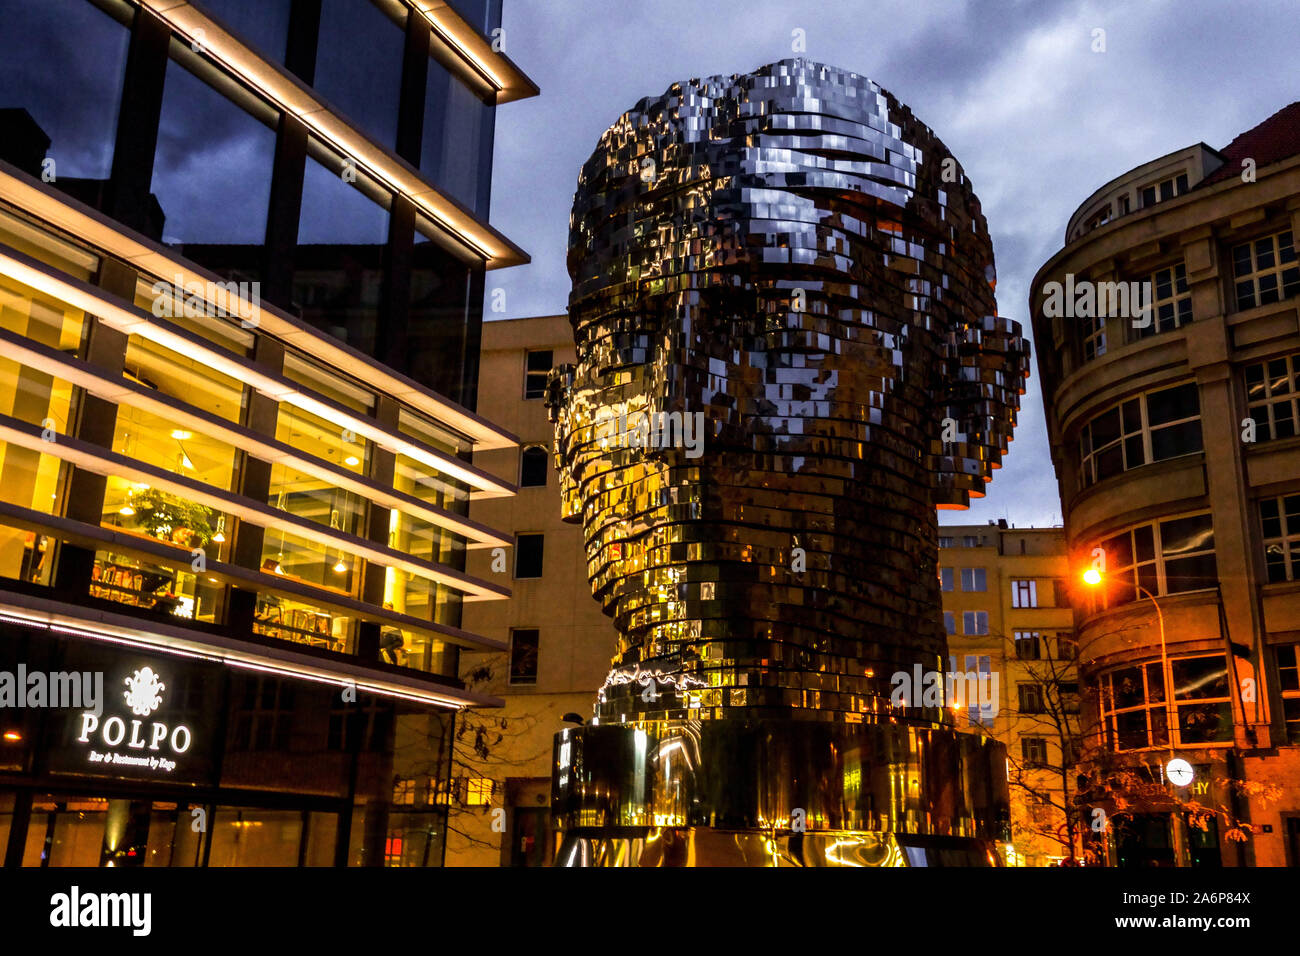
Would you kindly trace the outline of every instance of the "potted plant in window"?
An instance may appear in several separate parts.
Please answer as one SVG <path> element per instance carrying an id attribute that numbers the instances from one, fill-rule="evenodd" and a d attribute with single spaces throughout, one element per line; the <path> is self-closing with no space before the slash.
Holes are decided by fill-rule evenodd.
<path id="1" fill-rule="evenodd" d="M 132 495 L 131 504 L 134 509 L 136 525 L 155 538 L 185 548 L 204 548 L 211 542 L 214 532 L 211 522 L 212 510 L 195 502 L 190 502 L 157 489 L 149 488 Z"/>

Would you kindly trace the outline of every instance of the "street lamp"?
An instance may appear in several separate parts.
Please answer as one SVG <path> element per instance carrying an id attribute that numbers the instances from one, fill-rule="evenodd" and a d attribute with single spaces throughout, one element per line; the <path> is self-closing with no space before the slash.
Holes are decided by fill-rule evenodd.
<path id="1" fill-rule="evenodd" d="M 1173 740 L 1176 727 L 1176 713 L 1173 703 L 1173 680 L 1168 658 L 1164 619 L 1162 610 L 1154 594 L 1135 581 L 1132 586 L 1151 601 L 1156 611 L 1161 645 L 1162 686 L 1166 715 L 1166 734 L 1169 747 L 1169 761 L 1163 771 L 1164 777 L 1180 789 L 1189 785 L 1193 777 L 1192 768 L 1187 762 L 1176 757 Z M 1182 864 L 1187 852 L 1187 843 L 1180 813 L 1174 813 L 1172 822 L 1178 866 Z M 1091 587 L 1101 586 L 1104 575 L 1096 568 L 1088 568 L 1082 575 L 1084 583 Z"/>

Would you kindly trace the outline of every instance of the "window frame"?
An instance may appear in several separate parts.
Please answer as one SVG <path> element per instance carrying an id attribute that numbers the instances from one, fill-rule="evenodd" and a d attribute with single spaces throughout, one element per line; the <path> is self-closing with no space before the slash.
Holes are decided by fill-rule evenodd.
<path id="1" fill-rule="evenodd" d="M 1139 341 L 1163 333 L 1180 329 L 1191 323 L 1194 318 L 1189 284 L 1187 280 L 1185 262 L 1180 260 L 1150 273 L 1146 278 L 1150 285 L 1151 293 L 1149 306 L 1150 322 L 1146 327 L 1132 327 L 1132 341 Z M 1163 298 L 1158 295 L 1161 285 L 1161 276 L 1168 272 L 1170 293 Z M 1166 327 L 1161 319 L 1160 312 L 1162 306 L 1170 306 L 1172 324 Z"/>
<path id="2" fill-rule="evenodd" d="M 540 670 L 540 628 L 534 627 L 511 627 L 509 633 L 509 647 L 507 659 L 507 685 L 512 687 L 537 686 Z M 532 635 L 532 673 L 516 677 L 516 640 L 521 635 Z"/>
<path id="3" fill-rule="evenodd" d="M 1243 365 L 1241 374 L 1248 415 L 1256 423 L 1256 442 L 1282 440 L 1300 435 L 1300 352 L 1292 352 Z M 1286 391 L 1275 390 L 1275 384 L 1279 379 L 1269 367 L 1277 362 L 1284 363 L 1285 374 L 1280 377 L 1286 384 Z M 1252 399 L 1252 372 L 1259 369 L 1258 395 Z M 1276 423 L 1283 420 L 1288 421 L 1290 430 L 1290 435 L 1279 435 Z M 1278 406 L 1289 406 L 1290 414 L 1284 419 L 1274 413 Z M 1264 414 L 1262 418 L 1257 412 L 1262 410 Z"/>
<path id="4" fill-rule="evenodd" d="M 541 532 L 516 532 L 515 537 L 515 557 L 513 575 L 513 580 L 538 580 L 542 578 L 544 573 L 544 544 L 545 534 Z M 523 551 L 520 545 L 524 538 L 531 539 L 540 539 L 538 563 L 538 573 L 534 575 L 520 575 L 520 562 Z"/>
<path id="5" fill-rule="evenodd" d="M 1231 245 L 1226 258 L 1230 271 L 1231 293 L 1230 299 L 1236 312 L 1279 303 L 1300 295 L 1300 255 L 1296 249 L 1293 229 L 1288 228 Z M 1261 287 L 1261 279 L 1274 278 L 1276 298 L 1268 302 L 1262 301 L 1265 294 Z M 1266 242 L 1270 245 L 1266 254 L 1272 258 L 1272 264 L 1264 267 L 1259 264 L 1263 253 L 1259 245 Z M 1245 301 L 1242 285 L 1250 283 L 1249 303 Z M 1243 271 L 1242 266 L 1243 260 L 1247 268 Z"/>
<path id="6" fill-rule="evenodd" d="M 1171 559 L 1164 552 L 1162 527 L 1175 521 L 1203 517 L 1211 517 L 1210 530 L 1211 546 L 1187 553 L 1175 555 L 1172 560 L 1202 557 L 1207 554 L 1215 556 L 1215 574 L 1217 579 L 1217 550 L 1214 542 L 1213 513 L 1207 509 L 1193 512 L 1170 515 L 1120 529 L 1097 542 L 1096 546 L 1105 550 L 1107 554 L 1106 578 L 1113 580 L 1125 572 L 1133 572 L 1133 577 L 1126 579 L 1125 588 L 1139 583 L 1157 597 L 1210 590 L 1213 586 L 1174 591 L 1167 590 L 1166 561 Z M 1089 615 L 1142 600 L 1135 588 L 1133 600 L 1113 601 L 1110 588 L 1088 590 Z M 1129 537 L 1127 546 L 1133 563 L 1111 566 L 1107 543 L 1125 535 Z M 1137 536 L 1143 529 L 1150 529 L 1152 553 L 1151 559 L 1139 559 Z M 1147 569 L 1147 575 L 1154 574 L 1154 581 L 1148 576 L 1145 583 L 1140 569 Z M 1155 583 L 1155 588 L 1149 587 L 1149 583 Z"/>
<path id="7" fill-rule="evenodd" d="M 1268 583 L 1282 583 L 1290 581 L 1300 581 L 1300 491 L 1258 499 L 1265 576 Z M 1269 521 L 1277 521 L 1277 534 L 1269 534 Z M 1273 570 L 1277 565 L 1282 568 L 1281 577 L 1275 577 Z M 1280 556 L 1280 561 L 1270 560 L 1275 548 Z M 1271 517 L 1265 512 L 1271 507 L 1276 513 Z"/>
<path id="8" fill-rule="evenodd" d="M 1037 580 L 1030 578 L 1011 579 L 1010 583 L 1012 602 L 1012 607 L 1016 609 L 1035 609 L 1039 607 L 1037 595 Z"/>
<path id="9" fill-rule="evenodd" d="M 554 365 L 554 349 L 525 349 L 524 353 L 523 382 L 523 399 L 528 401 L 540 399 L 544 399 L 546 394 L 546 378 Z M 530 368 L 531 356 L 543 354 L 550 356 L 547 367 L 544 373 L 539 369 Z M 533 377 L 542 374 L 542 382 L 540 389 L 532 384 Z"/>
<path id="10" fill-rule="evenodd" d="M 1078 485 L 1082 490 L 1143 466 L 1204 453 L 1204 432 L 1201 428 L 1200 448 L 1156 459 L 1153 453 L 1155 434 L 1202 420 L 1199 389 L 1194 380 L 1166 385 L 1139 393 L 1113 404 L 1087 419 L 1081 427 L 1077 444 L 1079 457 Z M 1196 399 L 1196 413 L 1152 425 L 1149 407 L 1151 397 L 1191 386 Z M 1105 417 L 1112 414 L 1118 415 L 1118 436 L 1097 447 L 1093 427 Z M 1120 452 L 1120 470 L 1098 478 L 1098 460 L 1117 446 Z M 1126 424 L 1126 408 L 1136 406 L 1138 420 L 1135 428 Z M 1140 439 L 1141 461 L 1129 461 L 1137 457 L 1132 441 Z"/>

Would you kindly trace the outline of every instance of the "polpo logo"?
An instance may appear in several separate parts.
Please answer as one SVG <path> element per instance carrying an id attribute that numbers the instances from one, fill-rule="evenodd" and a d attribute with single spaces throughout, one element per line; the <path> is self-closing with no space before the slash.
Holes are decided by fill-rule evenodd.
<path id="1" fill-rule="evenodd" d="M 123 694 L 125 700 L 132 713 L 138 716 L 148 716 L 162 704 L 161 692 L 165 689 L 165 685 L 151 668 L 147 666 L 133 672 L 133 676 L 123 680 L 129 689 Z"/>
<path id="2" fill-rule="evenodd" d="M 168 750 L 174 758 L 183 755 L 192 745 L 192 731 L 184 723 L 171 726 L 163 720 L 144 721 L 161 707 L 166 686 L 158 673 L 148 666 L 142 666 L 122 681 L 128 687 L 121 696 L 134 717 L 110 716 L 101 723 L 99 715 L 84 711 L 81 716 L 81 733 L 76 739 L 77 743 L 94 745 L 87 752 L 87 762 L 94 764 L 135 767 L 146 770 L 172 772 L 177 766 L 176 760 L 164 755 Z"/>

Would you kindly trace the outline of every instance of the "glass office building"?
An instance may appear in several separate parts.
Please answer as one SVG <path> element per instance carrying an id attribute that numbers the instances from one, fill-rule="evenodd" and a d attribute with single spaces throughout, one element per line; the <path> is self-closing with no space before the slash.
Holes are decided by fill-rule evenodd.
<path id="1" fill-rule="evenodd" d="M 475 449 L 511 447 L 514 438 L 474 414 L 483 273 L 527 258 L 487 223 L 495 105 L 537 90 L 490 42 L 500 4 L 313 0 L 190 3 L 57 0 L 35 4 L 1 0 L 0 75 L 0 851 L 7 865 L 440 865 L 456 709 L 494 702 L 467 690 L 456 676 L 459 648 L 499 646 L 460 627 L 463 602 L 507 598 L 506 589 L 464 573 L 467 548 L 508 546 L 510 538 L 469 517 L 470 498 L 513 494 L 514 488 L 472 464 Z"/>

